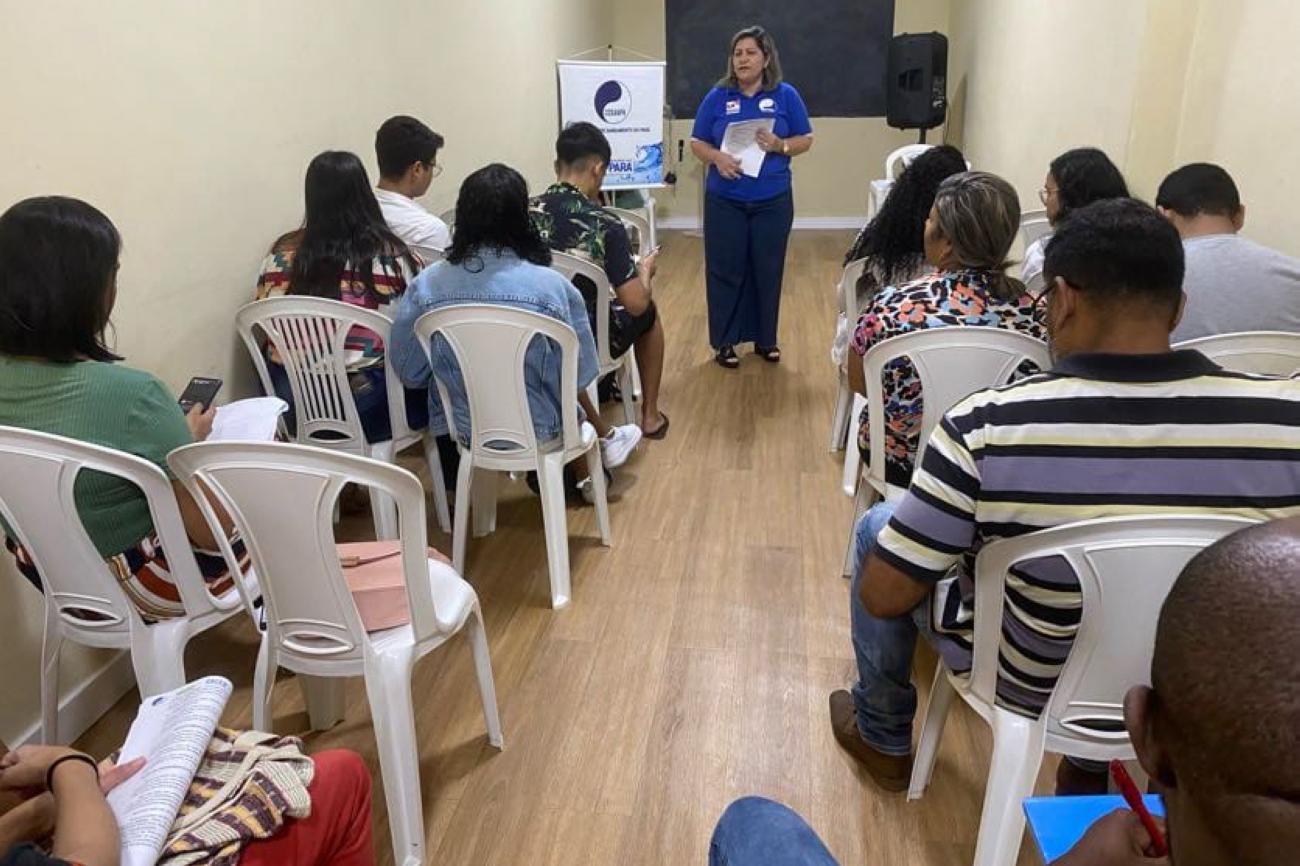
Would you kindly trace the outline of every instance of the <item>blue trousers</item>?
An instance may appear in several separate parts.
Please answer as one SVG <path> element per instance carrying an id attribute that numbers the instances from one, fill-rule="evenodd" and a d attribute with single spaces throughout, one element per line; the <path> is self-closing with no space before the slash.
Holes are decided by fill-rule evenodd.
<path id="1" fill-rule="evenodd" d="M 735 801 L 726 810 L 715 828 L 710 846 L 709 866 L 838 866 L 837 862 L 816 834 L 799 815 L 784 805 L 758 797 L 747 797 Z"/>
<path id="2" fill-rule="evenodd" d="M 382 367 L 374 367 L 353 375 L 350 382 L 365 437 L 369 443 L 384 442 L 392 438 L 387 399 L 386 381 Z M 405 402 L 408 425 L 414 430 L 422 430 L 429 425 L 429 404 L 427 388 L 405 389 Z M 275 394 L 290 405 L 285 421 L 291 429 L 296 429 L 296 417 L 288 374 L 282 365 L 268 361 L 268 368 Z"/>
<path id="3" fill-rule="evenodd" d="M 774 198 L 756 202 L 740 202 L 706 194 L 704 217 L 705 249 L 710 343 L 714 348 L 748 342 L 767 349 L 778 345 L 777 332 L 786 249 L 793 218 L 793 196 L 788 192 Z"/>

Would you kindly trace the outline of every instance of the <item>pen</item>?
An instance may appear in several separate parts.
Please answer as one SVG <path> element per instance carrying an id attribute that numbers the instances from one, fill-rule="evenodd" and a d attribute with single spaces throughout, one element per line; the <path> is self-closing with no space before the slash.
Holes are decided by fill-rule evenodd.
<path id="1" fill-rule="evenodd" d="M 1151 849 L 1155 857 L 1165 857 L 1168 852 L 1164 838 L 1147 808 L 1135 784 L 1120 760 L 1112 760 L 1109 766 L 1111 775 L 1130 809 L 1136 813 L 1143 824 L 1151 839 Z"/>

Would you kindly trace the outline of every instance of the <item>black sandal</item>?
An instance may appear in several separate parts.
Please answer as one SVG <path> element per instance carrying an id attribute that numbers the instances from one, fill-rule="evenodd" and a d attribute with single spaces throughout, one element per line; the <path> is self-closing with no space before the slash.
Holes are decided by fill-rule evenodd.
<path id="1" fill-rule="evenodd" d="M 725 368 L 730 369 L 736 369 L 739 365 L 740 361 L 732 345 L 725 345 L 718 349 L 715 358 L 716 363 Z"/>
<path id="2" fill-rule="evenodd" d="M 658 441 L 662 440 L 666 437 L 669 427 L 669 419 L 665 412 L 658 412 L 663 423 L 653 432 L 648 432 L 643 430 L 643 438 Z"/>
<path id="3" fill-rule="evenodd" d="M 776 346 L 768 347 L 762 347 L 755 345 L 755 353 L 762 357 L 766 361 L 770 363 L 779 363 L 781 359 L 781 352 L 780 348 Z"/>

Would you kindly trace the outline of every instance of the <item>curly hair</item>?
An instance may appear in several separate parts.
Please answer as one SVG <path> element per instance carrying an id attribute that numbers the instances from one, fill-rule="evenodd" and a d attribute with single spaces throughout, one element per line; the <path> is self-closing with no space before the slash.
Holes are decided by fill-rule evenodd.
<path id="1" fill-rule="evenodd" d="M 446 261 L 473 271 L 481 269 L 480 251 L 511 251 L 521 259 L 545 267 L 551 264 L 551 251 L 531 221 L 527 185 L 521 174 L 504 164 L 492 163 L 470 174 L 462 184 L 458 197 L 452 243 L 446 254 Z"/>
<path id="2" fill-rule="evenodd" d="M 920 154 L 899 176 L 879 211 L 860 233 L 845 257 L 845 264 L 860 258 L 870 258 L 873 270 L 880 278 L 879 286 L 887 286 L 906 278 L 922 263 L 924 256 L 924 227 L 940 183 L 947 178 L 967 170 L 965 158 L 959 149 L 942 144 Z"/>

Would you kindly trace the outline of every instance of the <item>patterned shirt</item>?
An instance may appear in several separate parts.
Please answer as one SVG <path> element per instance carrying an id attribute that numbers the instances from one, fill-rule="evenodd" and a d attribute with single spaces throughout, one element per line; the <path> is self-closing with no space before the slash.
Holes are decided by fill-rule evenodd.
<path id="1" fill-rule="evenodd" d="M 974 590 L 972 564 L 985 543 L 1079 520 L 1135 515 L 1201 514 L 1235 516 L 1262 521 L 1300 514 L 1300 382 L 1224 371 L 1196 351 L 1148 355 L 1073 355 L 1051 370 L 1007 386 L 977 392 L 954 406 L 933 431 L 919 469 L 874 549 L 884 561 L 923 583 L 936 584 L 956 566 L 956 593 L 935 592 L 936 619 L 944 633 L 940 650 L 954 671 L 969 670 Z M 1081 598 L 1077 577 L 1062 557 L 1049 556 L 1018 563 L 1007 577 L 998 692 L 1000 705 L 1032 717 L 1043 711 L 1080 624 Z"/>
<path id="2" fill-rule="evenodd" d="M 591 261 L 603 269 L 612 288 L 616 289 L 639 274 L 632 253 L 632 247 L 626 228 L 618 218 L 585 196 L 571 184 L 558 181 L 533 200 L 531 215 L 533 225 L 552 250 L 574 254 Z M 575 281 L 587 304 L 589 317 L 594 321 L 596 299 L 594 286 L 587 280 L 580 277 Z"/>
<path id="3" fill-rule="evenodd" d="M 1025 294 L 1012 301 L 999 300 L 989 290 L 990 272 L 973 271 L 935 272 L 904 285 L 884 288 L 874 297 L 860 317 L 850 345 L 859 356 L 886 339 L 913 331 L 944 326 L 975 326 L 998 327 L 1019 331 L 1042 340 L 1046 335 L 1031 296 Z M 919 443 L 923 404 L 919 377 L 908 358 L 898 358 L 884 368 L 886 458 L 885 477 L 889 484 L 905 487 L 910 479 Z M 861 412 L 858 446 L 865 460 L 869 452 L 868 414 Z"/>
<path id="4" fill-rule="evenodd" d="M 375 292 L 382 301 L 370 295 L 360 272 L 350 265 L 344 269 L 340 281 L 340 300 L 361 307 L 374 310 L 400 297 L 414 277 L 415 267 L 409 255 L 382 255 L 370 260 Z M 292 245 L 280 245 L 265 257 L 257 282 L 256 299 L 287 295 L 289 288 L 294 251 Z M 350 360 L 349 367 L 354 369 L 373 365 L 382 362 L 385 347 L 378 335 L 368 329 L 357 327 L 349 334 L 345 348 L 356 356 Z"/>

